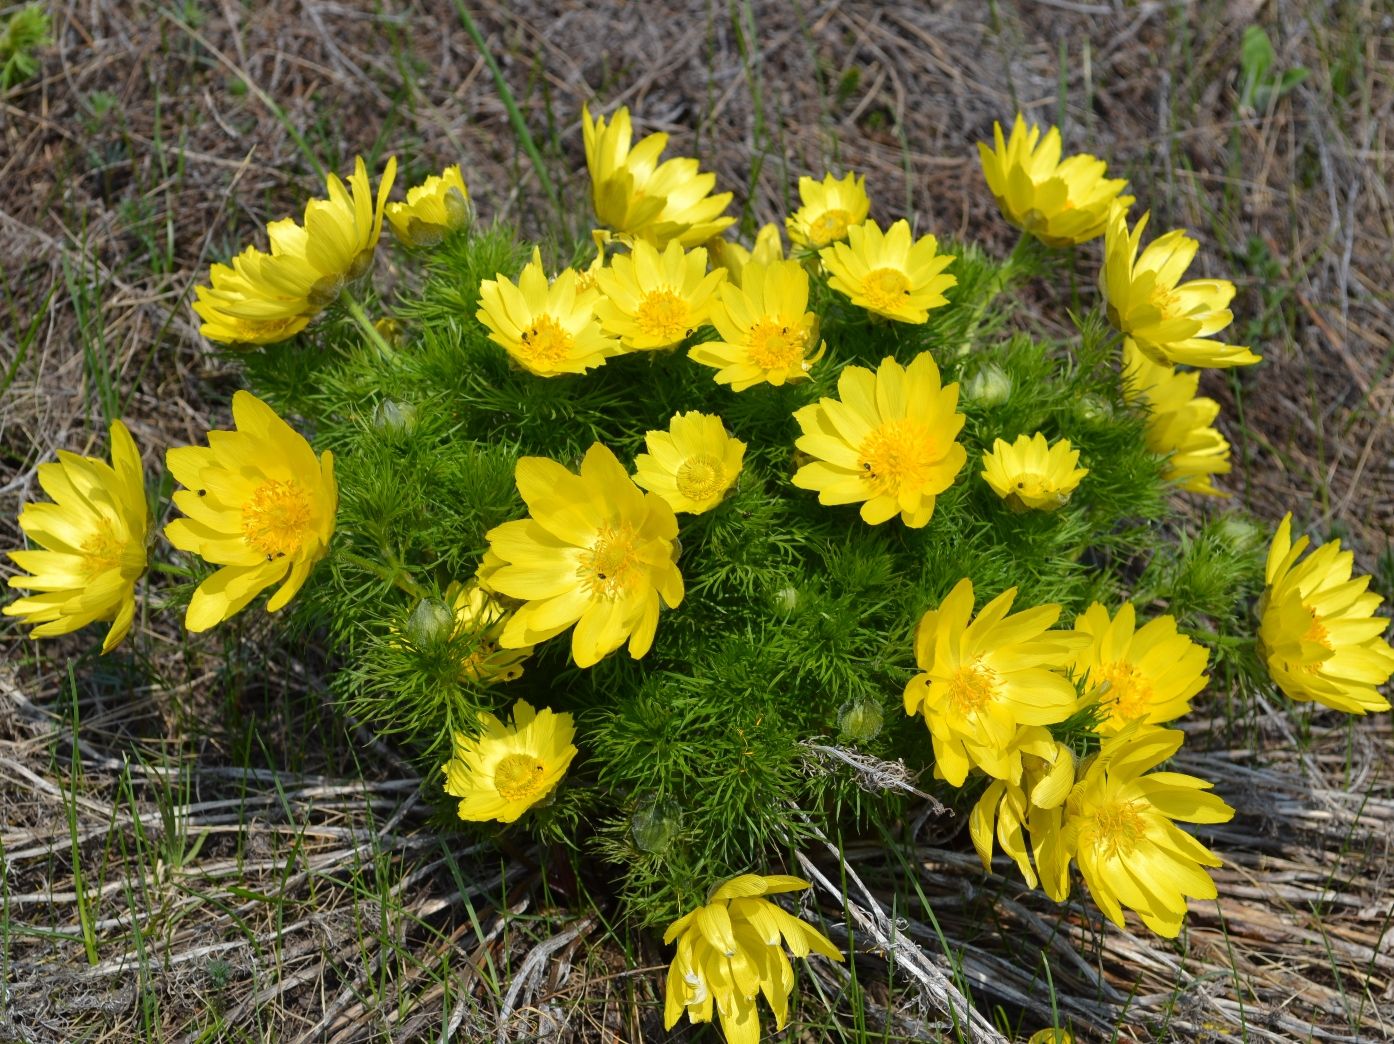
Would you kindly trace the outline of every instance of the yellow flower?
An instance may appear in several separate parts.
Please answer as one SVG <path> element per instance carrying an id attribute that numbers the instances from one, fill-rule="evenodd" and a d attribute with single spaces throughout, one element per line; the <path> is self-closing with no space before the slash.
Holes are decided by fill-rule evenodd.
<path id="1" fill-rule="evenodd" d="M 205 321 L 200 331 L 214 341 L 232 337 L 228 344 L 263 344 L 287 338 L 303 328 L 308 319 L 334 300 L 345 285 L 368 271 L 380 235 L 385 203 L 396 173 L 395 156 L 388 161 L 374 201 L 363 159 L 357 158 L 347 186 L 332 172 L 327 175 L 328 199 L 312 199 L 305 206 L 303 226 L 289 217 L 267 225 L 271 253 L 248 248 L 229 266 L 215 265 L 210 269 L 211 288 L 197 288 L 194 309 Z"/>
<path id="2" fill-rule="evenodd" d="M 640 454 L 635 461 L 637 485 L 662 497 L 675 512 L 701 514 L 718 505 L 741 472 L 746 444 L 728 434 L 719 416 L 690 412 L 673 416 L 668 431 L 649 431 L 646 435 L 647 454 Z"/>
<path id="3" fill-rule="evenodd" d="M 1257 363 L 1262 358 L 1245 347 L 1229 345 L 1212 338 L 1233 322 L 1229 304 L 1236 293 L 1234 284 L 1226 280 L 1197 280 L 1178 282 L 1197 252 L 1199 243 L 1180 230 L 1169 231 L 1137 254 L 1150 214 L 1144 214 L 1130 233 L 1123 208 L 1116 207 L 1106 226 L 1105 259 L 1100 274 L 1100 287 L 1105 297 L 1109 322 L 1153 362 L 1166 365 L 1181 364 L 1203 367 L 1230 367 Z"/>
<path id="4" fill-rule="evenodd" d="M 1067 871 L 1067 862 L 1053 867 L 1039 854 L 1041 845 L 1035 838 L 1047 839 L 1059 830 L 1060 810 L 1075 781 L 1075 760 L 1070 748 L 1052 739 L 1047 729 L 1035 726 L 1021 727 L 1012 746 L 1022 754 L 1022 781 L 1018 783 L 1003 779 L 993 779 L 968 817 L 970 836 L 986 871 L 990 869 L 995 839 L 1016 863 L 1029 888 L 1037 884 L 1037 876 L 1030 863 L 1034 849 L 1043 875 Z"/>
<path id="5" fill-rule="evenodd" d="M 1259 602 L 1259 648 L 1275 684 L 1294 701 L 1314 701 L 1343 712 L 1359 714 L 1390 709 L 1390 703 L 1378 690 L 1394 673 L 1394 650 L 1384 636 L 1390 621 L 1375 614 L 1383 599 L 1369 590 L 1370 576 L 1353 576 L 1353 555 L 1335 539 L 1298 561 L 1311 542 L 1306 535 L 1292 542 L 1290 512 L 1278 527 L 1267 558 L 1265 590 Z"/>
<path id="6" fill-rule="evenodd" d="M 1001 125 L 994 121 L 994 147 L 977 143 L 984 177 L 1006 220 L 1052 248 L 1084 243 L 1103 233 L 1113 204 L 1126 209 L 1135 197 L 1119 196 L 1127 180 L 1105 178 L 1106 162 L 1088 154 L 1073 155 L 1061 160 L 1062 144 L 1058 130 L 1051 126 L 1042 139 L 1040 126 L 1033 123 L 1028 127 L 1022 114 L 1017 115 L 1010 137 L 1004 141 Z"/>
<path id="7" fill-rule="evenodd" d="M 521 698 L 514 706 L 511 725 L 504 725 L 494 715 L 482 711 L 479 716 L 484 730 L 476 736 L 454 733 L 454 755 L 443 767 L 445 793 L 460 798 L 458 813 L 461 820 L 512 822 L 555 789 L 576 754 L 573 717 L 567 713 L 556 713 L 547 708 L 537 711 Z"/>
<path id="8" fill-rule="evenodd" d="M 966 461 L 966 451 L 955 439 L 966 420 L 956 411 L 958 384 L 941 387 L 939 371 L 929 352 L 921 352 L 906 368 L 887 356 L 875 372 L 860 366 L 847 366 L 839 376 L 839 399 L 824 398 L 794 414 L 803 432 L 795 445 L 817 459 L 799 469 L 792 480 L 797 487 L 819 491 L 819 503 L 832 505 L 862 502 L 861 517 L 870 524 L 881 524 L 899 513 L 904 524 L 913 528 L 925 527 L 932 515 L 937 494 L 948 488 Z"/>
<path id="9" fill-rule="evenodd" d="M 1070 633 L 1049 631 L 1062 611 L 1057 603 L 1033 607 L 1008 616 L 1017 589 L 1009 589 L 988 603 L 973 620 L 974 594 L 972 582 L 966 578 L 960 581 L 936 610 L 927 611 L 918 624 L 915 641 L 916 661 L 921 671 L 905 687 L 904 704 L 907 715 L 923 714 L 932 737 L 937 773 L 954 786 L 962 786 L 969 770 L 975 766 L 994 778 L 1019 783 L 1022 771 L 1020 726 L 1046 726 L 1064 721 L 1078 706 L 1076 690 L 1063 672 L 1083 642 Z M 1039 732 L 1025 738 L 1040 739 Z"/>
<path id="10" fill-rule="evenodd" d="M 542 377 L 581 372 L 604 364 L 606 359 L 622 351 L 619 341 L 603 332 L 596 316 L 599 293 L 595 290 L 577 291 L 578 272 L 565 268 L 550 285 L 538 249 L 534 248 L 532 259 L 522 270 L 517 285 L 500 273 L 493 279 L 480 282 L 480 304 L 476 317 L 490 332 L 488 338 L 505 349 L 509 357 L 529 372 Z"/>
<path id="11" fill-rule="evenodd" d="M 785 220 L 791 240 L 797 246 L 818 250 L 836 241 L 846 239 L 850 228 L 866 221 L 870 203 L 865 187 L 865 177 L 850 172 L 839 180 L 828 173 L 820 183 L 807 176 L 800 177 L 798 185 L 802 206 Z"/>
<path id="12" fill-rule="evenodd" d="M 1031 436 L 1021 435 L 1010 445 L 1000 438 L 994 440 L 993 451 L 983 453 L 984 471 L 980 474 L 997 495 L 1006 501 L 1013 510 L 1021 511 L 1030 509 L 1052 511 L 1065 504 L 1088 470 L 1076 467 L 1079 455 L 1066 438 L 1049 445 L 1043 433 L 1038 432 Z"/>
<path id="13" fill-rule="evenodd" d="M 669 968 L 665 994 L 665 1029 L 671 1029 L 686 1011 L 691 1023 L 710 1022 L 715 1008 L 724 1038 L 731 1044 L 755 1044 L 761 1038 L 756 998 L 762 993 L 776 1017 L 776 1030 L 784 1028 L 794 973 L 783 947 L 802 959 L 813 950 L 841 963 L 843 955 L 821 932 L 761 896 L 809 888 L 807 880 L 785 875 L 762 876 L 747 874 L 728 880 L 711 891 L 706 904 L 680 917 L 665 931 L 664 944 L 677 943 L 677 952 Z"/>
<path id="14" fill-rule="evenodd" d="M 695 362 L 719 369 L 714 379 L 740 392 L 762 382 L 778 386 L 787 382 L 807 379 L 813 363 L 822 355 L 817 314 L 807 310 L 810 283 L 806 270 L 796 261 L 774 260 L 768 263 L 752 260 L 742 268 L 739 283 L 726 283 L 720 287 L 720 299 L 714 304 L 710 319 L 722 339 L 695 345 L 688 354 Z"/>
<path id="15" fill-rule="evenodd" d="M 508 618 L 507 610 L 479 584 L 453 582 L 446 588 L 445 599 L 454 615 L 454 637 L 467 642 L 468 653 L 461 661 L 460 672 L 462 679 L 487 684 L 515 681 L 523 673 L 522 662 L 532 655 L 533 649 L 531 645 L 513 649 L 500 648 L 499 642 Z"/>
<path id="16" fill-rule="evenodd" d="M 1211 824 L 1228 822 L 1235 811 L 1217 796 L 1206 792 L 1213 785 L 1194 776 L 1173 772 L 1146 773 L 1178 751 L 1184 736 L 1181 731 L 1135 726 L 1103 741 L 1101 750 L 1086 762 L 1066 804 L 1062 844 L 1074 858 L 1091 893 L 1101 910 L 1119 927 L 1124 927 L 1122 906 L 1135 910 L 1149 929 L 1167 938 L 1176 937 L 1187 910 L 1187 898 L 1213 899 L 1218 895 L 1213 881 L 1203 868 L 1221 865 L 1221 859 L 1176 826 L 1174 821 Z"/>
<path id="17" fill-rule="evenodd" d="M 665 133 L 650 134 L 631 149 L 632 129 L 628 107 L 620 107 L 608 124 L 603 116 L 592 121 L 587 107 L 583 106 L 583 136 L 595 210 L 599 221 L 627 237 L 648 241 L 661 248 L 674 240 L 688 248 L 712 238 L 734 222 L 734 218 L 721 216 L 733 197 L 730 192 L 710 196 L 716 180 L 713 173 L 701 173 L 696 158 L 672 158 L 659 164 L 658 160 L 669 139 Z"/>
<path id="18" fill-rule="evenodd" d="M 409 247 L 427 247 L 437 244 L 448 234 L 468 225 L 472 217 L 468 191 L 458 165 L 453 165 L 444 169 L 441 175 L 430 175 L 423 183 L 408 190 L 406 202 L 391 202 L 386 205 L 385 215 L 399 239 Z"/>
<path id="19" fill-rule="evenodd" d="M 685 252 L 677 240 L 670 242 L 661 254 L 651 243 L 636 240 L 629 255 L 617 255 L 594 277 L 604 296 L 595 307 L 607 334 L 619 337 L 626 350 L 650 350 L 674 346 L 708 322 L 718 288 L 725 280 L 724 269 L 707 272 L 707 251 L 701 247 Z"/>
<path id="20" fill-rule="evenodd" d="M 711 240 L 707 244 L 712 264 L 726 270 L 729 284 L 741 287 L 744 268 L 753 261 L 767 266 L 784 259 L 784 251 L 779 226 L 768 222 L 758 231 L 753 249 L 749 250 L 733 241 L 718 237 Z"/>
<path id="21" fill-rule="evenodd" d="M 915 324 L 927 322 L 928 311 L 948 303 L 943 292 L 958 283 L 954 276 L 941 274 L 955 259 L 953 255 L 938 254 L 936 237 L 928 234 L 912 242 L 909 224 L 903 219 L 894 223 L 885 233 L 872 220 L 848 228 L 847 242 L 837 242 L 821 250 L 819 255 L 830 277 L 828 286 L 848 297 L 853 304 L 890 319 Z"/>
<path id="22" fill-rule="evenodd" d="M 131 628 L 135 609 L 134 587 L 147 565 L 146 542 L 150 524 L 139 452 L 125 425 L 117 419 L 110 426 L 111 463 L 59 450 L 58 460 L 37 467 L 38 482 L 53 502 L 26 502 L 17 523 L 28 539 L 44 550 L 20 550 L 7 552 L 16 565 L 29 573 L 10 576 L 8 585 L 31 593 L 4 607 L 4 615 L 23 617 L 34 639 L 67 634 L 96 621 L 112 621 L 101 647 L 104 654 L 121 642 Z"/>
<path id="23" fill-rule="evenodd" d="M 1026 1044 L 1074 1044 L 1074 1037 L 1069 1031 L 1052 1027 L 1048 1027 L 1037 1031 L 1031 1035 Z"/>
<path id="24" fill-rule="evenodd" d="M 586 452 L 579 475 L 546 458 L 522 457 L 516 467 L 517 486 L 532 516 L 498 526 L 485 535 L 490 543 L 479 577 L 492 591 L 527 602 L 508 621 L 499 643 L 505 648 L 518 648 L 547 640 L 575 624 L 571 649 L 578 667 L 590 667 L 628 640 L 629 654 L 638 660 L 650 649 L 658 622 L 660 598 L 673 609 L 684 597 L 683 579 L 677 567 L 677 523 L 673 511 L 660 496 L 641 492 L 609 449 L 597 442 Z"/>
<path id="25" fill-rule="evenodd" d="M 1209 651 L 1177 631 L 1175 617 L 1162 615 L 1137 628 L 1135 606 L 1125 602 L 1112 619 L 1104 606 L 1094 602 L 1075 622 L 1076 633 L 1089 637 L 1090 643 L 1075 662 L 1075 673 L 1084 680 L 1084 692 L 1097 694 L 1104 716 L 1094 730 L 1104 736 L 1114 735 L 1133 722 L 1158 725 L 1175 719 L 1190 711 L 1190 699 L 1202 691 L 1209 679 L 1205 672 Z"/>
<path id="26" fill-rule="evenodd" d="M 261 590 L 285 581 L 267 603 L 267 612 L 277 612 L 299 591 L 315 563 L 324 556 L 334 530 L 338 498 L 330 451 L 317 460 L 308 442 L 258 398 L 243 390 L 233 396 L 232 409 L 236 431 L 210 431 L 208 447 L 179 447 L 168 450 L 166 462 L 175 480 L 187 488 L 173 493 L 174 504 L 188 517 L 172 520 L 163 531 L 175 548 L 196 554 L 220 568 L 195 589 L 184 623 L 190 631 L 202 632 L 240 612 Z"/>
<path id="27" fill-rule="evenodd" d="M 1228 495 L 1213 485 L 1212 476 L 1229 473 L 1231 448 L 1224 436 L 1211 425 L 1220 412 L 1220 405 L 1215 400 L 1197 395 L 1200 374 L 1194 371 L 1180 373 L 1172 367 L 1155 363 L 1141 352 L 1131 338 L 1125 338 L 1123 346 L 1124 396 L 1127 401 L 1142 404 L 1150 413 L 1144 441 L 1151 451 L 1168 459 L 1164 477 L 1190 492 L 1222 497 Z"/>

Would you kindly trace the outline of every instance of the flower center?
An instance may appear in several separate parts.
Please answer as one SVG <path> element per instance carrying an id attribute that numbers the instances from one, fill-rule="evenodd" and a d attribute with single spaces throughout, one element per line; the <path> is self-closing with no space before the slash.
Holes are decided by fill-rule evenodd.
<path id="1" fill-rule="evenodd" d="M 807 331 L 803 328 L 793 329 L 768 317 L 757 322 L 749 331 L 747 355 L 752 364 L 766 370 L 775 370 L 795 367 L 803 361 L 807 342 Z"/>
<path id="2" fill-rule="evenodd" d="M 831 209 L 824 212 L 816 219 L 809 224 L 809 239 L 813 245 L 821 247 L 833 241 L 844 238 L 851 221 L 851 214 L 844 209 Z"/>
<path id="3" fill-rule="evenodd" d="M 1159 311 L 1161 319 L 1166 320 L 1176 317 L 1181 311 L 1180 295 L 1172 289 L 1164 286 L 1155 286 L 1150 295 L 1150 303 Z"/>
<path id="4" fill-rule="evenodd" d="M 574 343 L 572 336 L 550 316 L 545 315 L 538 318 L 530 328 L 521 334 L 521 351 L 531 362 L 552 365 L 562 362 L 569 356 Z"/>
<path id="5" fill-rule="evenodd" d="M 592 596 L 611 599 L 624 595 L 633 584 L 639 568 L 634 531 L 630 525 L 622 524 L 617 527 L 606 526 L 601 529 L 591 547 L 581 553 L 578 575 Z"/>
<path id="6" fill-rule="evenodd" d="M 242 508 L 242 529 L 245 543 L 254 550 L 266 556 L 267 560 L 299 553 L 314 519 L 310 499 L 306 492 L 292 481 L 269 481 L 258 487 Z"/>
<path id="7" fill-rule="evenodd" d="M 669 343 L 674 343 L 688 334 L 690 325 L 690 311 L 687 302 L 679 295 L 668 289 L 648 292 L 640 302 L 636 316 L 636 323 L 644 335 Z"/>
<path id="8" fill-rule="evenodd" d="M 1094 814 L 1094 843 L 1096 850 L 1106 857 L 1127 856 L 1135 849 L 1145 833 L 1145 826 L 1136 802 L 1117 802 L 1099 808 Z"/>
<path id="9" fill-rule="evenodd" d="M 688 499 L 697 502 L 708 501 L 723 492 L 726 486 L 726 473 L 723 464 L 717 459 L 703 455 L 686 459 L 679 468 L 676 475 L 676 485 L 679 492 Z"/>
<path id="10" fill-rule="evenodd" d="M 902 303 L 910 288 L 909 281 L 903 272 L 890 268 L 880 268 L 869 273 L 863 280 L 862 295 L 872 309 L 891 309 Z"/>
<path id="11" fill-rule="evenodd" d="M 1302 642 L 1307 643 L 1315 643 L 1330 651 L 1334 651 L 1328 632 L 1316 610 L 1305 606 L 1311 617 L 1311 623 L 1302 636 Z"/>
<path id="12" fill-rule="evenodd" d="M 902 488 L 918 488 L 924 485 L 930 468 L 944 456 L 928 427 L 917 421 L 905 418 L 883 423 L 867 435 L 857 452 L 863 478 L 881 490 L 898 492 Z"/>
<path id="13" fill-rule="evenodd" d="M 1102 667 L 1102 679 L 1110 686 L 1104 694 L 1104 703 L 1112 705 L 1112 716 L 1127 721 L 1145 717 L 1149 712 L 1153 699 L 1153 688 L 1133 664 L 1123 661 L 1118 661 Z"/>
<path id="14" fill-rule="evenodd" d="M 532 755 L 520 753 L 506 755 L 494 768 L 494 786 L 500 796 L 509 801 L 525 800 L 534 796 L 540 788 L 546 772 L 545 766 Z"/>
<path id="15" fill-rule="evenodd" d="M 951 709 L 964 717 L 981 710 L 995 698 L 997 678 L 996 671 L 975 662 L 958 670 L 950 679 L 948 685 L 948 697 Z"/>
<path id="16" fill-rule="evenodd" d="M 92 532 L 82 544 L 81 549 L 84 559 L 84 572 L 89 581 L 111 570 L 119 568 L 123 560 L 124 544 L 115 534 L 110 520 L 102 519 L 99 524 L 99 528 Z"/>

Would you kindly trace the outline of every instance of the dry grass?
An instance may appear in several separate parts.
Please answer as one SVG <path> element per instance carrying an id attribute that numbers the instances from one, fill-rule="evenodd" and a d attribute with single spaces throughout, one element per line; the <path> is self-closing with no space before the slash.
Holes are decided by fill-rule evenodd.
<path id="1" fill-rule="evenodd" d="M 831 166 L 865 170 L 879 212 L 1004 250 L 1008 237 L 981 182 L 971 146 L 1019 105 L 1064 126 L 1068 143 L 1109 156 L 1165 225 L 1185 224 L 1203 238 L 1203 268 L 1240 282 L 1239 324 L 1268 360 L 1251 373 L 1208 377 L 1243 466 L 1231 484 L 1247 506 L 1271 519 L 1292 505 L 1349 540 L 1389 594 L 1394 524 L 1394 13 L 1385 2 L 1137 3 L 695 2 L 653 5 L 604 0 L 474 4 L 474 12 L 566 199 L 581 198 L 580 102 L 629 103 L 644 129 L 664 129 L 716 171 L 754 223 L 785 213 L 797 175 Z M 5 869 L 0 905 L 0 1040 L 400 1040 L 526 1036 L 632 1041 L 661 1038 L 653 970 L 663 953 L 610 924 L 598 882 L 539 869 L 538 854 L 469 846 L 431 819 L 414 770 L 327 709 L 319 660 L 264 639 L 228 658 L 217 640 L 192 643 L 152 611 L 128 656 L 94 663 L 82 638 L 34 650 L 12 629 L 0 637 L 0 812 Z M 412 176 L 460 160 L 480 210 L 541 236 L 565 234 L 514 135 L 489 73 L 449 3 L 244 5 L 53 4 L 57 40 L 36 79 L 0 97 L 0 539 L 16 547 L 15 508 L 34 493 L 34 468 L 58 447 L 84 449 L 110 416 L 124 415 L 154 469 L 158 447 L 191 441 L 224 415 L 236 372 L 199 340 L 187 303 L 210 260 L 228 256 L 262 221 L 294 211 L 316 182 L 313 160 L 339 169 L 354 152 L 399 152 Z M 1378 1040 L 1394 1036 L 1389 849 L 1394 823 L 1390 725 L 1296 712 L 1244 693 L 1211 722 L 1197 718 L 1187 768 L 1216 779 L 1241 816 L 1208 839 L 1225 856 L 1218 903 L 1198 908 L 1180 946 L 1101 927 L 1087 902 L 1058 909 L 968 858 L 958 822 L 930 819 L 906 868 L 878 844 L 847 845 L 864 890 L 844 880 L 826 853 L 809 852 L 833 931 L 850 924 L 858 956 L 849 972 L 815 962 L 804 986 L 805 1035 L 953 1036 L 940 1005 L 968 993 L 990 1024 L 1023 1032 L 1049 1024 L 1052 1004 L 1088 1039 Z M 1238 107 L 1239 37 L 1255 20 L 1269 28 L 1281 67 L 1310 69 L 1306 82 L 1254 113 Z M 1039 323 L 1056 329 L 1072 288 L 1038 285 Z M 908 870 L 929 906 L 892 908 Z"/>

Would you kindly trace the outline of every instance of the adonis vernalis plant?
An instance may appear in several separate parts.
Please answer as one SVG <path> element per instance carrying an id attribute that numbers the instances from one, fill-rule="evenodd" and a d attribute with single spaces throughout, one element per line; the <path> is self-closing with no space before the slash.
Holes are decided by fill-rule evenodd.
<path id="1" fill-rule="evenodd" d="M 603 227 L 555 254 L 473 214 L 459 168 L 446 168 L 389 205 L 395 160 L 373 193 L 364 166 L 268 232 L 270 246 L 215 265 L 194 306 L 209 340 L 235 348 L 251 389 L 232 396 L 233 429 L 167 453 L 179 512 L 164 533 L 200 576 L 184 617 L 194 632 L 228 620 L 272 587 L 266 607 L 326 636 L 339 668 L 333 689 L 348 713 L 409 749 L 461 829 L 543 840 L 548 859 L 569 851 L 639 926 L 670 925 L 665 1023 L 717 1021 L 729 1041 L 757 1040 L 760 996 L 783 1027 L 794 987 L 789 954 L 844 959 L 846 935 L 816 930 L 767 897 L 808 887 L 780 871 L 803 842 L 878 826 L 886 839 L 909 811 L 905 791 L 880 787 L 874 765 L 899 758 L 959 813 L 986 868 L 1000 849 L 1029 885 L 1062 902 L 1080 879 L 1107 919 L 1177 936 L 1192 900 L 1214 898 L 1216 853 L 1192 833 L 1234 813 L 1208 780 L 1164 769 L 1184 735 L 1171 725 L 1205 702 L 1217 676 L 1355 714 L 1384 710 L 1394 661 L 1379 597 L 1337 541 L 1313 549 L 1282 520 L 1264 566 L 1254 524 L 1177 493 L 1224 494 L 1231 452 L 1192 367 L 1252 365 L 1259 353 L 1215 339 L 1233 320 L 1234 285 L 1223 279 L 1181 280 L 1201 246 L 1178 230 L 1141 247 L 1145 216 L 1130 227 L 1123 179 L 1021 118 L 979 149 L 985 180 L 1023 241 L 1004 261 L 884 210 L 857 172 L 798 180 L 799 207 L 780 224 L 739 243 L 724 193 L 692 157 L 661 160 L 666 134 L 635 141 L 627 109 L 581 117 L 593 208 Z M 26 595 L 5 608 L 46 638 L 108 620 L 107 649 L 131 628 L 150 524 L 135 446 L 115 422 L 111 463 L 64 453 L 37 473 L 53 503 L 27 505 L 20 526 L 39 549 L 12 552 Z M 1070 264 L 1099 271 L 1100 293 L 1080 300 L 1070 335 L 1051 340 L 1013 321 L 1022 282 L 1071 279 Z M 371 278 L 384 214 L 404 248 L 390 298 Z M 845 759 L 813 763 L 809 745 L 840 748 Z"/>

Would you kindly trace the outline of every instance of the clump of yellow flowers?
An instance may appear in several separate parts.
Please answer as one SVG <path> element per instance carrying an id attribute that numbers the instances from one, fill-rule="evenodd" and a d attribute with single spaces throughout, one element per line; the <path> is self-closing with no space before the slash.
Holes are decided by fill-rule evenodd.
<path id="1" fill-rule="evenodd" d="M 694 157 L 664 157 L 666 133 L 635 140 L 629 111 L 580 114 L 596 229 L 568 254 L 477 223 L 460 165 L 444 167 L 393 202 L 394 158 L 374 188 L 361 157 L 296 219 L 270 222 L 267 243 L 213 266 L 192 307 L 208 340 L 259 352 L 249 370 L 262 393 L 234 392 L 230 427 L 165 453 L 176 517 L 148 502 L 140 455 L 122 421 L 110 418 L 110 461 L 61 451 L 33 473 L 47 499 L 24 504 L 8 614 L 45 639 L 106 622 L 102 651 L 153 639 L 136 587 L 148 567 L 184 577 L 184 627 L 200 633 L 264 602 L 340 639 L 352 709 L 379 710 L 378 727 L 418 746 L 458 819 L 603 854 L 646 925 L 672 921 L 664 1023 L 717 1021 L 727 1041 L 759 1040 L 758 997 L 786 1024 L 797 956 L 845 957 L 840 945 L 769 897 L 810 887 L 801 877 L 753 873 L 798 839 L 788 809 L 831 816 L 833 773 L 807 770 L 806 744 L 847 746 L 845 765 L 911 756 L 943 792 L 960 788 L 968 839 L 987 869 L 1000 848 L 1028 884 L 1062 903 L 1081 879 L 1107 919 L 1176 937 L 1192 900 L 1216 899 L 1214 853 L 1185 826 L 1225 823 L 1235 812 L 1205 779 L 1165 768 L 1210 680 L 1258 668 L 1289 698 L 1355 714 L 1386 710 L 1394 659 L 1380 597 L 1338 540 L 1315 547 L 1284 518 L 1261 569 L 1257 542 L 1224 560 L 1236 610 L 1195 599 L 1171 574 L 1204 574 L 1215 536 L 1170 547 L 1175 494 L 1221 496 L 1232 458 L 1217 400 L 1201 394 L 1204 369 L 1254 365 L 1257 352 L 1218 339 L 1234 322 L 1235 284 L 1222 278 L 1184 279 L 1202 244 L 1179 229 L 1142 242 L 1147 222 L 1099 157 L 1064 153 L 1062 132 L 1017 118 L 978 146 L 984 181 L 1024 246 L 1003 263 L 878 208 L 862 173 L 799 177 L 793 212 L 735 223 L 727 193 Z M 1007 312 L 996 299 L 1015 282 L 1079 260 L 1100 236 L 1096 306 L 1074 342 L 994 332 Z M 394 279 L 395 305 L 374 296 L 371 275 L 384 219 L 425 283 Z M 896 694 L 928 738 L 910 749 L 887 722 Z M 1253 656 L 1235 656 L 1247 612 L 1257 624 Z M 180 560 L 150 546 L 155 517 Z"/>

